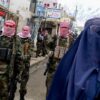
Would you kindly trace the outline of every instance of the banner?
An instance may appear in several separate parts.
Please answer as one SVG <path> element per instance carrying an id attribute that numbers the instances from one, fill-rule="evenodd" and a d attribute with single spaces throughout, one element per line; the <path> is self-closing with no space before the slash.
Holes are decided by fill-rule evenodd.
<path id="1" fill-rule="evenodd" d="M 42 17 L 44 17 L 45 13 L 45 10 L 43 6 L 41 5 L 37 5 L 36 8 L 36 15 Z"/>
<path id="2" fill-rule="evenodd" d="M 47 9 L 46 12 L 46 18 L 50 18 L 57 19 L 61 18 L 61 9 L 57 9 L 49 8 L 51 9 Z"/>

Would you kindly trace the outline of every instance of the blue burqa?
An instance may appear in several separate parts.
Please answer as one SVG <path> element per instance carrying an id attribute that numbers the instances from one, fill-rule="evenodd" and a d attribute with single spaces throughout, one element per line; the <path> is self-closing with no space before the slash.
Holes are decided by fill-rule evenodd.
<path id="1" fill-rule="evenodd" d="M 95 18 L 88 20 L 85 25 L 83 30 L 75 42 L 69 50 L 65 55 L 61 61 L 55 74 L 50 90 L 46 100 L 94 100 L 94 99 L 100 92 L 100 55 L 100 18 Z"/>

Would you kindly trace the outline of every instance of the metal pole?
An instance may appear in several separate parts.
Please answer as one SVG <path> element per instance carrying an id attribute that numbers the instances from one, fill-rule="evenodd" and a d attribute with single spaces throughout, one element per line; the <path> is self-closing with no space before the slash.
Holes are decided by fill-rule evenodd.
<path id="1" fill-rule="evenodd" d="M 46 24 L 47 14 L 47 7 L 45 7 L 45 17 L 44 28 L 46 28 Z"/>
<path id="2" fill-rule="evenodd" d="M 57 47 L 59 45 L 59 41 L 60 29 L 60 17 L 59 19 L 57 32 Z"/>

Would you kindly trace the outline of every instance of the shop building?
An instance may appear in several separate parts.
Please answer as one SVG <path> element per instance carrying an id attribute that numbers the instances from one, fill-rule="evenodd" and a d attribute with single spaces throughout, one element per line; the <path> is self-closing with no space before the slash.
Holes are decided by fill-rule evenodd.
<path id="1" fill-rule="evenodd" d="M 10 11 L 9 12 L 10 0 L 0 0 L 0 31 L 1 31 L 4 24 L 5 20 L 9 19 L 13 19 L 17 24 L 18 22 L 18 18 L 17 14 L 14 13 Z"/>

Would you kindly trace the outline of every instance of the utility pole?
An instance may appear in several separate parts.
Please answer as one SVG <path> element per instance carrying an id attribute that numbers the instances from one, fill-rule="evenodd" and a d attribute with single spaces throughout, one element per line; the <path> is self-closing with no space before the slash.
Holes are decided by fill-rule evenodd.
<path id="1" fill-rule="evenodd" d="M 48 4 L 50 3 L 46 3 L 44 4 L 45 10 L 45 17 L 44 28 L 46 28 L 46 23 L 47 15 L 47 11 L 50 5 Z"/>

